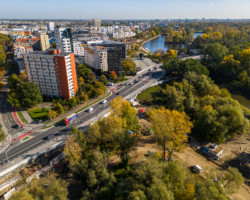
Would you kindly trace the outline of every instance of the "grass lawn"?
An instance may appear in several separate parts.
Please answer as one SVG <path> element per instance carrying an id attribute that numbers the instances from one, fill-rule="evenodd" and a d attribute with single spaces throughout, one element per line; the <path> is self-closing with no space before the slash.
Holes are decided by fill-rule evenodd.
<path id="1" fill-rule="evenodd" d="M 21 111 L 17 111 L 17 113 L 20 119 L 23 123 L 28 123 L 28 122 L 24 117 Z"/>
<path id="2" fill-rule="evenodd" d="M 138 94 L 137 98 L 141 104 L 149 105 L 156 104 L 162 104 L 163 99 L 162 96 L 163 98 L 161 91 L 164 87 L 163 85 L 158 85 L 151 87 L 145 90 L 139 94 Z"/>
<path id="3" fill-rule="evenodd" d="M 47 116 L 49 110 L 50 110 L 49 108 L 45 108 L 45 111 L 42 111 L 42 108 L 32 108 L 28 110 L 28 113 L 33 120 L 37 122 L 40 120 L 43 120 L 44 121 L 48 119 Z"/>

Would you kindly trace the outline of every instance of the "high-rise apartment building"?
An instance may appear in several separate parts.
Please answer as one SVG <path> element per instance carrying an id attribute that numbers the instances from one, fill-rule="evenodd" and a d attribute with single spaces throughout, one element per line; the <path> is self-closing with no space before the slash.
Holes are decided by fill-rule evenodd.
<path id="1" fill-rule="evenodd" d="M 44 51 L 45 51 L 50 48 L 49 38 L 47 34 L 45 33 L 41 33 L 40 36 L 40 42 L 41 50 Z"/>
<path id="2" fill-rule="evenodd" d="M 98 71 L 108 71 L 107 53 L 107 49 L 106 51 L 103 47 L 85 47 L 84 50 L 84 55 L 85 53 L 84 59 L 84 63 L 88 66 Z"/>
<path id="3" fill-rule="evenodd" d="M 23 54 L 25 68 L 27 73 L 28 81 L 34 83 L 38 86 L 41 93 L 43 95 L 54 97 L 62 97 L 67 99 L 74 97 L 78 89 L 76 69 L 74 55 L 73 53 L 61 53 L 60 48 L 55 50 L 50 50 L 47 52 L 35 52 L 27 54 Z"/>
<path id="4" fill-rule="evenodd" d="M 96 41 L 92 42 L 88 42 L 88 45 L 92 47 L 102 47 L 107 51 L 107 55 L 108 69 L 109 72 L 114 71 L 117 73 L 119 73 L 122 69 L 122 67 L 121 62 L 125 60 L 127 55 L 126 44 L 114 42 L 112 41 Z"/>
<path id="5" fill-rule="evenodd" d="M 93 22 L 93 26 L 99 28 L 101 27 L 101 19 L 94 19 Z"/>
<path id="6" fill-rule="evenodd" d="M 47 22 L 47 30 L 50 31 L 54 31 L 54 22 Z"/>
<path id="7" fill-rule="evenodd" d="M 73 52 L 73 43 L 72 32 L 71 28 L 56 28 L 55 31 L 56 45 L 59 50 L 60 48 L 62 52 Z"/>

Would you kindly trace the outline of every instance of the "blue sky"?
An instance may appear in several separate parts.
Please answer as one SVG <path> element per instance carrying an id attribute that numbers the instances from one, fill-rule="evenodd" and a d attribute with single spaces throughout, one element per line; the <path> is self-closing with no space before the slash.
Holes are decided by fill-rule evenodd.
<path id="1" fill-rule="evenodd" d="M 228 18 L 238 18 L 236 19 L 246 18 L 250 19 L 250 0 L 38 0 L 0 0 L 0 18 L 17 18 L 24 19 L 22 18 L 45 19 L 80 19 L 80 14 L 82 19 L 90 19 L 94 18 L 109 19 L 166 19 L 183 18 L 181 19 L 190 18 Z"/>

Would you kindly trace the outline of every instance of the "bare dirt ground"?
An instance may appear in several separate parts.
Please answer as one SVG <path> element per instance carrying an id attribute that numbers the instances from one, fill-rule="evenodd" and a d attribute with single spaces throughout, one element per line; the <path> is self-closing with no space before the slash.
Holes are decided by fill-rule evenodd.
<path id="1" fill-rule="evenodd" d="M 188 145 L 182 152 L 178 152 L 174 153 L 174 159 L 180 159 L 187 168 L 195 164 L 199 165 L 203 168 L 204 172 L 203 173 L 209 172 L 213 172 L 222 173 L 225 171 L 225 163 L 235 158 L 238 154 L 238 150 L 243 150 L 241 152 L 245 151 L 249 153 L 249 134 L 245 135 L 236 137 L 230 141 L 220 146 L 224 148 L 225 153 L 224 157 L 220 161 L 215 161 L 205 157 L 193 149 Z M 148 154 L 148 151 L 155 152 L 163 152 L 159 148 L 154 142 L 151 136 L 143 136 L 139 141 L 135 149 L 131 155 L 132 161 L 130 162 L 134 163 L 146 158 L 145 155 Z M 250 188 L 247 184 L 243 184 L 239 191 L 235 194 L 229 197 L 233 200 L 250 200 Z M 119 158 L 115 156 L 116 157 L 112 157 L 111 162 L 117 163 L 121 162 Z"/>

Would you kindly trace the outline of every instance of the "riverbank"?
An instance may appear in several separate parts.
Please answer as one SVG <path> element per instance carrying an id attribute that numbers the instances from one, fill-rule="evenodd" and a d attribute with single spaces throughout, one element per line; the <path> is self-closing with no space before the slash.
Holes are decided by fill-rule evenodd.
<path id="1" fill-rule="evenodd" d="M 154 37 L 152 37 L 148 39 L 138 42 L 137 40 L 137 42 L 142 48 L 144 44 L 159 37 L 162 35 L 160 34 Z"/>

